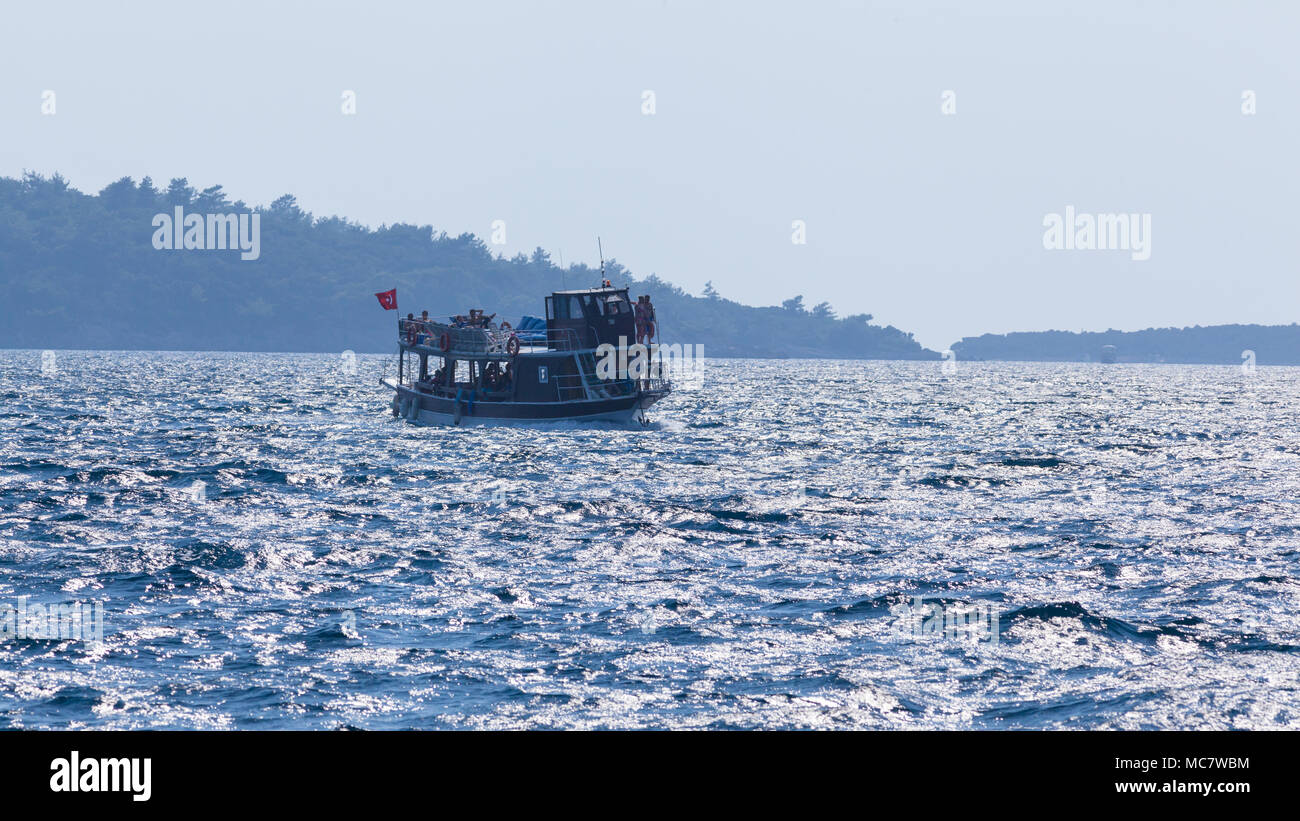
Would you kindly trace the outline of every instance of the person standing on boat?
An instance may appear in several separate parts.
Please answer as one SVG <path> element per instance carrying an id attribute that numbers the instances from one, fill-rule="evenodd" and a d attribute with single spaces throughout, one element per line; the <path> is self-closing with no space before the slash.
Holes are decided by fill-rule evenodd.
<path id="1" fill-rule="evenodd" d="M 636 340 L 638 344 L 643 343 L 646 333 L 647 315 L 645 302 L 646 296 L 638 296 L 634 309 L 634 317 Z"/>
<path id="2" fill-rule="evenodd" d="M 652 342 L 656 334 L 656 320 L 655 311 L 648 294 L 644 296 L 644 309 L 646 340 L 647 343 Z"/>

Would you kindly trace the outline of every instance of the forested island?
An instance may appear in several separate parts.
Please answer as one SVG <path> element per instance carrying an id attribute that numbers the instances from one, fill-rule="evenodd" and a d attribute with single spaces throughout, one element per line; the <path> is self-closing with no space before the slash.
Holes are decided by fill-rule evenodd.
<path id="1" fill-rule="evenodd" d="M 1300 365 L 1300 325 L 1293 324 L 1284 326 L 1228 325 L 1149 329 L 1137 331 L 1073 332 L 1056 330 L 967 337 L 951 346 L 958 360 L 1065 361 L 1100 362 L 1109 359 L 1122 363 L 1241 364 L 1253 352 L 1253 362 L 1260 365 Z"/>
<path id="2" fill-rule="evenodd" d="M 512 322 L 543 312 L 543 297 L 555 289 L 597 286 L 601 272 L 586 265 L 556 266 L 544 249 L 504 259 L 472 233 L 452 236 L 426 225 L 396 224 L 372 229 L 337 216 L 318 217 L 304 211 L 289 194 L 262 208 L 231 200 L 219 184 L 198 191 L 182 178 L 157 187 L 151 179 L 122 178 L 92 196 L 74 189 L 63 177 L 28 173 L 17 179 L 0 177 L 0 348 L 280 351 L 287 352 L 387 352 L 395 349 L 395 314 L 382 311 L 373 294 L 396 287 L 401 313 L 426 309 L 436 317 L 480 307 Z M 612 259 L 605 265 L 608 279 L 654 298 L 664 342 L 703 345 L 706 356 L 939 359 L 902 330 L 871 324 L 869 314 L 838 318 L 828 303 L 806 308 L 799 296 L 773 307 L 752 307 L 721 297 L 711 286 L 698 298 L 652 275 L 639 278 Z M 220 247 L 208 247 L 201 225 L 190 235 L 186 222 L 207 215 L 236 215 Z M 256 248 L 238 246 L 238 230 L 257 228 Z"/>

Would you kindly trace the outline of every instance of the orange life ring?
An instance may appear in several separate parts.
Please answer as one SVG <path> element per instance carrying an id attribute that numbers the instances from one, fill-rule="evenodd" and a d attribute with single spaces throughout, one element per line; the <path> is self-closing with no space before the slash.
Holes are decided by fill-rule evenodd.
<path id="1" fill-rule="evenodd" d="M 451 338 L 449 332 L 444 331 L 440 338 L 440 347 L 443 352 L 449 352 L 451 348 Z"/>
<path id="2" fill-rule="evenodd" d="M 519 352 L 520 348 L 520 343 L 517 335 L 512 333 L 506 345 L 506 352 L 512 357 L 516 356 Z"/>

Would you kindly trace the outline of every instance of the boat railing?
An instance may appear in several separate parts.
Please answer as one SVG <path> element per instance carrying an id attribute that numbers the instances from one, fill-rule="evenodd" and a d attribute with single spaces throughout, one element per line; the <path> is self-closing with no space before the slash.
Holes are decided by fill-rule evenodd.
<path id="1" fill-rule="evenodd" d="M 605 399 L 623 397 L 636 393 L 636 380 L 626 379 L 601 380 L 589 373 L 576 373 L 552 376 L 559 392 L 559 396 L 562 401 L 587 398 L 594 399 Z"/>
<path id="2" fill-rule="evenodd" d="M 552 375 L 551 379 L 555 384 L 557 392 L 557 398 L 561 401 L 570 401 L 587 398 L 587 393 L 580 374 L 566 374 L 564 375 Z"/>
<path id="3" fill-rule="evenodd" d="M 535 343 L 545 340 L 546 348 L 559 351 L 571 351 L 583 349 L 582 341 L 573 329 L 553 329 L 545 331 L 527 331 L 511 328 L 462 327 L 430 320 L 399 319 L 399 340 L 407 346 L 454 354 L 508 356 L 511 337 L 517 337 L 521 351 L 541 347 Z M 444 334 L 449 347 L 444 348 Z"/>
<path id="4" fill-rule="evenodd" d="M 426 349 L 441 353 L 476 355 L 499 353 L 504 355 L 512 331 L 479 327 L 461 327 L 429 320 L 413 320 L 401 319 L 399 323 L 399 340 L 409 347 Z"/>

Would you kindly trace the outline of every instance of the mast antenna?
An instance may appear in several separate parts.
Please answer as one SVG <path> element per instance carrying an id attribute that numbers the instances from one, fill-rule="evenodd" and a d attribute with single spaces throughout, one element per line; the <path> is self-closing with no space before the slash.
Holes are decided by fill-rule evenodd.
<path id="1" fill-rule="evenodd" d="M 600 238 L 598 235 L 598 250 L 600 258 L 600 266 L 602 286 L 605 280 L 605 266 L 603 258 L 603 249 Z"/>

